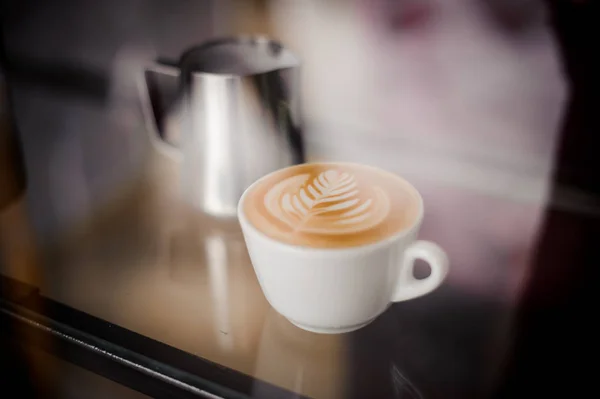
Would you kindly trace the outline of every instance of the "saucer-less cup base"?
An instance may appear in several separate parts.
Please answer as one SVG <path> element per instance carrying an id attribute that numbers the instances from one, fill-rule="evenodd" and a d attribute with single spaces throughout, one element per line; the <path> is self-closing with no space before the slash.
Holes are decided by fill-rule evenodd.
<path id="1" fill-rule="evenodd" d="M 294 321 L 288 318 L 287 320 L 295 326 L 307 331 L 315 333 L 326 334 L 335 334 L 351 332 L 359 329 L 365 326 L 373 321 L 377 317 L 371 319 L 366 322 L 356 325 L 352 326 L 325 328 L 315 327 L 301 324 Z"/>
<path id="2" fill-rule="evenodd" d="M 391 303 L 410 299 L 424 295 L 434 290 L 443 282 L 448 270 L 448 259 L 444 251 L 433 242 L 416 240 L 423 216 L 423 205 L 419 193 L 413 188 L 415 194 L 419 201 L 419 215 L 410 227 L 377 243 L 357 247 L 324 249 L 296 246 L 277 241 L 263 234 L 250 223 L 244 214 L 242 205 L 247 194 L 261 179 L 246 190 L 238 206 L 238 216 L 252 263 L 260 285 L 266 298 L 273 308 L 295 325 L 305 330 L 318 333 L 342 333 L 359 329 L 372 321 L 387 309 Z M 413 268 L 415 259 L 422 259 L 430 265 L 431 271 L 429 277 L 421 280 L 414 279 Z"/>

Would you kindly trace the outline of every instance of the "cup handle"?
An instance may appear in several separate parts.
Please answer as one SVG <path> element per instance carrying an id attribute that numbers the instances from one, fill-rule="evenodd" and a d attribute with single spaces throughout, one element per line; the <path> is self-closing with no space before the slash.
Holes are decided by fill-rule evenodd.
<path id="1" fill-rule="evenodd" d="M 403 301 L 415 298 L 426 294 L 436 289 L 444 280 L 448 272 L 449 264 L 448 258 L 444 250 L 435 243 L 427 241 L 419 240 L 409 245 L 404 253 L 403 262 L 396 288 L 392 298 L 393 302 Z M 430 265 L 431 273 L 427 278 L 418 280 L 414 276 L 414 263 L 416 259 L 421 259 L 425 261 Z"/>

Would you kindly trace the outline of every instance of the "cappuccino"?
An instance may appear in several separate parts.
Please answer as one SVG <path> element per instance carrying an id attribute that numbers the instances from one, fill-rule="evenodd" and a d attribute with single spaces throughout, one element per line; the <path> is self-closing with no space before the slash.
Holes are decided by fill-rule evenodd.
<path id="1" fill-rule="evenodd" d="M 381 241 L 413 226 L 419 217 L 422 208 L 420 194 L 407 182 L 393 174 L 373 167 L 348 163 L 309 163 L 282 169 L 264 177 L 251 186 L 243 198 L 242 208 L 246 218 L 254 228 L 272 239 L 288 244 L 316 248 L 337 248 L 361 246 Z"/>

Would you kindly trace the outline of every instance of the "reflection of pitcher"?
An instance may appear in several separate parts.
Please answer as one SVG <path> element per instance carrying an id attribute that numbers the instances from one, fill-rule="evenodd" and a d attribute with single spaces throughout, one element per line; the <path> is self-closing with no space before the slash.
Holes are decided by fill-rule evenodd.
<path id="1" fill-rule="evenodd" d="M 345 398 L 344 388 L 347 384 L 346 377 L 348 361 L 345 350 L 347 335 L 332 335 L 314 334 L 295 327 L 275 311 L 270 308 L 262 333 L 258 350 L 254 374 L 254 378 L 266 381 L 294 392 L 303 397 L 326 398 Z M 258 385 L 254 387 L 253 398 L 268 397 L 268 386 Z"/>
<path id="2" fill-rule="evenodd" d="M 154 131 L 152 139 L 158 150 L 172 157 L 176 163 L 181 158 L 181 192 L 185 200 L 208 214 L 215 216 L 235 216 L 237 201 L 246 187 L 262 175 L 288 165 L 302 162 L 304 158 L 302 138 L 300 132 L 300 107 L 298 95 L 298 61 L 294 55 L 278 43 L 261 37 L 242 37 L 213 41 L 187 51 L 181 58 L 180 68 L 162 65 L 154 66 L 145 71 L 147 125 Z M 165 81 L 171 82 L 171 98 L 161 103 L 160 98 L 166 96 L 156 91 L 164 87 Z M 181 157 L 176 148 L 181 148 Z"/>
<path id="3" fill-rule="evenodd" d="M 199 217 L 193 209 L 181 207 L 175 215 L 177 222 L 173 229 L 165 230 L 160 248 L 159 267 L 164 269 L 168 274 L 168 285 L 180 293 L 189 292 L 203 312 L 195 317 L 203 319 L 203 329 L 207 332 L 202 337 L 204 343 L 210 342 L 211 352 L 203 354 L 214 361 L 226 362 L 235 368 L 239 368 L 252 357 L 268 305 L 261 292 L 246 251 L 239 227 L 236 222 L 219 221 L 208 217 Z"/>

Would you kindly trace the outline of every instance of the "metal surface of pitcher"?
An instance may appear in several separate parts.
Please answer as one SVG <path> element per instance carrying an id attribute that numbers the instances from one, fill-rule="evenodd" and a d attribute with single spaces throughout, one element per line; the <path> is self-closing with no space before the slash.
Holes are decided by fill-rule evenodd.
<path id="1" fill-rule="evenodd" d="M 157 122 L 161 144 L 178 148 L 181 153 L 181 194 L 183 199 L 209 215 L 220 217 L 235 216 L 237 203 L 243 192 L 253 181 L 272 171 L 304 161 L 303 141 L 300 129 L 299 62 L 293 54 L 278 43 L 262 37 L 249 37 L 215 40 L 192 49 L 183 54 L 177 69 L 172 67 L 154 68 L 153 73 L 173 78 L 178 75 L 178 88 L 164 117 L 156 117 L 157 106 L 156 101 L 152 104 Z"/>

